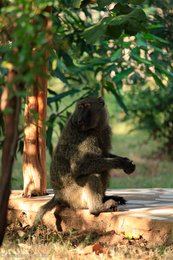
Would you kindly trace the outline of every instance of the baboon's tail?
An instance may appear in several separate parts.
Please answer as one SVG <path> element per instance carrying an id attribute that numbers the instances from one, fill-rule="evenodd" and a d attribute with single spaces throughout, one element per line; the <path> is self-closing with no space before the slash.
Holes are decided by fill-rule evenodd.
<path id="1" fill-rule="evenodd" d="M 58 204 L 58 200 L 55 198 L 55 194 L 52 199 L 42 206 L 41 206 L 39 211 L 38 212 L 34 221 L 32 229 L 33 228 L 35 228 L 38 224 L 41 219 L 42 219 L 46 212 L 51 210 Z"/>

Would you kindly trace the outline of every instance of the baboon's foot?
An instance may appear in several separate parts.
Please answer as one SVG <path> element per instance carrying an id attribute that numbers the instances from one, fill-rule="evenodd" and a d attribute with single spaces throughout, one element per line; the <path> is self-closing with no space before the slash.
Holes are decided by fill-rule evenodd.
<path id="1" fill-rule="evenodd" d="M 126 201 L 123 197 L 114 195 L 110 196 L 106 196 L 106 194 L 103 199 L 103 203 L 110 199 L 111 199 L 118 203 L 118 205 L 125 205 L 126 203 Z"/>
<path id="2" fill-rule="evenodd" d="M 118 205 L 117 201 L 116 201 L 113 199 L 108 199 L 108 200 L 104 202 L 104 211 L 109 211 L 107 212 L 112 211 L 117 211 L 117 207 Z"/>

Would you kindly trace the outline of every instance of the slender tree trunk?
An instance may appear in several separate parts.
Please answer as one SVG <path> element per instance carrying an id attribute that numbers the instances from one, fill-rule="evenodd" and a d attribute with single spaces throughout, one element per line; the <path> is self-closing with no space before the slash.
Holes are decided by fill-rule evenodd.
<path id="1" fill-rule="evenodd" d="M 18 138 L 18 129 L 19 117 L 21 102 L 20 97 L 15 96 L 15 92 L 17 91 L 16 85 L 12 86 L 13 90 L 14 91 L 10 91 L 10 96 L 8 86 L 4 87 L 3 92 L 1 98 L 1 111 L 4 112 L 4 119 L 5 136 L 3 145 L 2 156 L 1 174 L 0 179 L 0 247 L 2 244 L 6 228 L 6 224 L 8 205 L 8 201 L 11 189 L 10 190 L 10 185 L 12 170 L 13 163 L 16 151 Z M 11 84 L 15 76 L 15 71 L 9 71 L 7 77 L 7 85 Z M 8 109 L 9 111 L 5 112 L 5 109 Z"/>
<path id="2" fill-rule="evenodd" d="M 27 99 L 25 106 L 25 110 L 24 119 L 25 123 L 24 138 L 24 146 L 23 169 L 24 185 L 24 189 L 23 196 L 28 197 L 34 195 L 42 195 L 46 193 L 46 130 L 45 123 L 46 117 L 47 95 L 47 80 L 37 76 L 36 82 L 32 88 L 32 94 Z"/>
<path id="3" fill-rule="evenodd" d="M 46 118 L 47 96 L 47 80 L 45 76 L 48 74 L 48 55 L 45 51 L 45 62 L 42 68 L 42 75 L 36 77 L 35 82 L 31 89 L 31 94 L 26 100 L 24 120 L 25 121 L 24 140 L 24 149 L 23 166 L 24 188 L 23 193 L 24 197 L 29 197 L 33 195 L 44 195 L 46 192 L 46 128 L 45 124 Z M 43 30 L 47 31 L 46 38 L 48 46 L 52 40 L 51 35 L 49 31 L 52 25 L 52 21 L 48 18 L 44 18 L 44 23 L 45 22 Z M 51 7 L 46 7 L 45 12 L 51 13 Z"/>

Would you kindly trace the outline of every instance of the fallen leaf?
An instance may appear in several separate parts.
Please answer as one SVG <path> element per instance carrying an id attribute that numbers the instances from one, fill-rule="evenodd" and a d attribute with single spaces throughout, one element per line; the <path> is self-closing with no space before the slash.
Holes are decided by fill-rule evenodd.
<path id="1" fill-rule="evenodd" d="M 131 240 L 132 239 L 136 239 L 137 240 L 141 238 L 141 235 L 138 233 L 131 231 L 133 232 L 125 232 L 125 238 Z"/>
<path id="2" fill-rule="evenodd" d="M 93 253 L 94 251 L 96 255 L 98 255 L 104 252 L 104 250 L 103 246 L 99 243 L 96 243 L 94 244 L 92 250 L 93 248 Z"/>

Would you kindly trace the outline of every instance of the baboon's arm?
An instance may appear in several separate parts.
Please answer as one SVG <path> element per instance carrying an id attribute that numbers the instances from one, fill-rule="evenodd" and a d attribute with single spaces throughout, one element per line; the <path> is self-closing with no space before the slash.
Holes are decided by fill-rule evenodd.
<path id="1" fill-rule="evenodd" d="M 134 173 L 134 171 L 136 167 L 133 163 L 134 162 L 125 157 L 123 157 L 109 153 L 108 156 L 108 158 L 116 158 L 116 159 L 121 161 L 122 159 L 124 162 L 124 168 L 122 168 L 126 174 L 131 174 L 133 171 Z M 128 161 L 129 165 L 128 167 L 127 163 Z"/>
<path id="2" fill-rule="evenodd" d="M 116 158 L 119 159 L 117 158 L 121 159 L 125 158 L 114 154 L 109 153 L 107 157 L 110 158 Z"/>
<path id="3" fill-rule="evenodd" d="M 73 164 L 73 173 L 76 179 L 77 178 L 80 176 L 82 176 L 89 175 L 95 173 L 100 173 L 107 170 L 119 168 L 130 173 L 130 172 L 134 171 L 134 167 L 135 167 L 131 161 L 129 159 L 117 156 L 118 157 L 112 158 L 107 158 L 90 154 L 85 154 L 87 155 L 83 156 L 82 160 L 78 161 L 77 162 Z"/>

